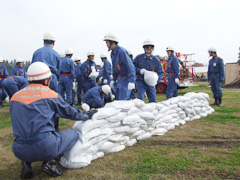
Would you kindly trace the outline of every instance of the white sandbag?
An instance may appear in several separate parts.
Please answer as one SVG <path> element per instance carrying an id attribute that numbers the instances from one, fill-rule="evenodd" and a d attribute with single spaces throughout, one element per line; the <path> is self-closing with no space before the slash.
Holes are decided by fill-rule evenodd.
<path id="1" fill-rule="evenodd" d="M 177 113 L 183 110 L 179 107 L 178 107 L 174 109 Z"/>
<path id="2" fill-rule="evenodd" d="M 175 127 L 179 126 L 181 124 L 178 122 L 176 122 L 174 123 Z"/>
<path id="3" fill-rule="evenodd" d="M 173 104 L 168 107 L 172 110 L 176 110 L 174 109 L 178 108 L 178 104 Z"/>
<path id="4" fill-rule="evenodd" d="M 178 104 L 179 100 L 179 98 L 177 97 L 173 97 L 167 100 L 173 105 L 174 104 Z"/>
<path id="5" fill-rule="evenodd" d="M 206 93 L 201 92 L 198 94 L 201 94 L 204 98 L 205 96 L 206 100 L 209 100 L 210 98 L 208 94 Z"/>
<path id="6" fill-rule="evenodd" d="M 156 122 L 157 121 L 164 117 L 166 115 L 162 114 L 158 114 L 155 118 Z"/>
<path id="7" fill-rule="evenodd" d="M 144 140 L 149 138 L 153 135 L 151 133 L 147 132 L 143 134 L 142 134 L 137 137 L 137 140 Z"/>
<path id="8" fill-rule="evenodd" d="M 104 141 L 112 134 L 107 134 L 105 135 L 101 135 L 97 137 L 93 138 L 89 140 L 89 143 L 94 144 L 98 143 L 102 141 Z"/>
<path id="9" fill-rule="evenodd" d="M 179 120 L 178 122 L 182 125 L 186 124 L 187 123 L 183 120 Z"/>
<path id="10" fill-rule="evenodd" d="M 142 112 L 142 110 L 136 107 L 132 107 L 128 112 L 128 115 L 132 115 L 137 113 Z"/>
<path id="11" fill-rule="evenodd" d="M 133 134 L 130 136 L 134 137 L 137 137 L 145 133 L 145 131 L 143 130 L 139 130 L 137 131 Z"/>
<path id="12" fill-rule="evenodd" d="M 191 120 L 191 121 L 196 120 L 202 118 L 198 115 L 196 115 L 192 117 Z"/>
<path id="13" fill-rule="evenodd" d="M 203 118 L 207 116 L 207 114 L 206 113 L 202 113 L 200 114 L 201 118 Z"/>
<path id="14" fill-rule="evenodd" d="M 171 124 L 169 123 L 159 123 L 161 124 L 157 124 L 156 126 L 157 130 L 159 128 L 165 128 L 165 129 Z"/>
<path id="15" fill-rule="evenodd" d="M 95 160 L 104 156 L 104 153 L 102 152 L 98 152 L 92 155 L 92 161 Z"/>
<path id="16" fill-rule="evenodd" d="M 180 116 L 176 113 L 173 113 L 170 115 L 174 118 L 178 118 Z"/>
<path id="17" fill-rule="evenodd" d="M 83 122 L 78 121 L 74 124 L 72 128 L 76 130 L 82 134 L 83 135 L 89 131 L 93 129 L 99 128 L 109 123 L 105 120 L 88 120 Z"/>
<path id="18" fill-rule="evenodd" d="M 134 127 L 136 128 L 130 128 L 126 131 L 124 132 L 127 133 L 129 135 L 131 135 L 138 131 L 139 129 L 139 127 Z"/>
<path id="19" fill-rule="evenodd" d="M 155 105 L 157 110 L 159 110 L 159 111 L 166 106 L 160 103 L 156 103 L 156 105 Z"/>
<path id="20" fill-rule="evenodd" d="M 98 112 L 93 115 L 92 118 L 94 120 L 98 120 L 103 119 L 108 117 L 113 116 L 120 112 L 120 111 L 112 107 L 106 107 L 104 108 L 98 109 Z M 106 106 L 108 104 L 107 102 Z"/>
<path id="21" fill-rule="evenodd" d="M 202 107 L 201 111 L 204 112 L 208 111 L 207 110 L 207 108 L 206 107 Z"/>
<path id="22" fill-rule="evenodd" d="M 99 147 L 99 151 L 103 152 L 105 152 L 103 153 L 108 152 L 109 149 L 113 148 L 116 144 L 112 142 L 108 141 L 107 141 L 103 143 L 102 146 Z"/>
<path id="23" fill-rule="evenodd" d="M 128 116 L 123 119 L 122 122 L 124 124 L 130 125 L 133 124 L 138 123 L 141 119 L 139 115 L 135 114 Z M 141 113 L 143 113 L 142 111 Z"/>
<path id="24" fill-rule="evenodd" d="M 151 105 L 147 104 L 145 105 L 141 108 L 142 111 L 147 112 L 152 112 L 154 109 Z"/>
<path id="25" fill-rule="evenodd" d="M 155 117 L 157 116 L 159 112 L 157 112 L 159 111 L 155 109 L 152 113 Z"/>
<path id="26" fill-rule="evenodd" d="M 113 143 L 119 142 L 123 139 L 120 138 L 124 135 L 120 134 L 116 134 L 109 136 L 108 141 L 115 142 Z"/>
<path id="27" fill-rule="evenodd" d="M 110 122 L 117 122 L 122 120 L 129 115 L 125 112 L 119 112 L 121 113 L 117 113 L 117 114 L 110 117 L 106 118 L 105 119 Z"/>
<path id="28" fill-rule="evenodd" d="M 111 123 L 108 125 L 108 127 L 113 128 L 114 128 L 118 127 L 122 125 L 120 120 L 119 122 Z"/>
<path id="29" fill-rule="evenodd" d="M 132 101 L 135 105 L 136 107 L 141 109 L 145 104 L 144 101 L 141 100 L 136 98 L 137 99 L 132 100 Z"/>
<path id="30" fill-rule="evenodd" d="M 176 113 L 176 111 L 172 109 L 170 109 L 170 110 L 164 113 L 164 114 L 168 115 Z"/>
<path id="31" fill-rule="evenodd" d="M 150 112 L 142 112 L 137 114 L 143 119 L 147 121 L 150 120 L 154 120 L 154 115 Z"/>
<path id="32" fill-rule="evenodd" d="M 60 163 L 63 167 L 71 169 L 81 168 L 86 167 L 90 164 L 92 159 L 92 155 L 90 154 L 85 156 L 79 157 L 70 162 L 68 161 L 67 160 L 64 156 L 61 158 Z"/>
<path id="33" fill-rule="evenodd" d="M 170 115 L 165 115 L 161 120 L 161 122 L 169 122 L 174 118 Z"/>
<path id="34" fill-rule="evenodd" d="M 183 109 L 187 108 L 187 104 L 183 102 L 179 102 L 178 104 L 181 109 Z"/>
<path id="35" fill-rule="evenodd" d="M 156 103 L 154 102 L 149 103 L 147 104 L 149 105 L 154 109 L 156 109 Z"/>
<path id="36" fill-rule="evenodd" d="M 167 130 L 173 130 L 175 128 L 175 124 L 173 123 L 171 123 L 167 128 Z"/>
<path id="37" fill-rule="evenodd" d="M 192 120 L 188 117 L 184 118 L 184 120 L 185 122 L 190 121 Z"/>
<path id="38" fill-rule="evenodd" d="M 166 101 L 159 102 L 162 104 L 168 107 L 171 105 L 170 101 L 166 100 Z"/>
<path id="39" fill-rule="evenodd" d="M 144 74 L 144 82 L 149 86 L 154 86 L 155 87 L 157 83 L 158 79 L 158 76 L 156 72 L 148 71 L 146 70 Z"/>
<path id="40" fill-rule="evenodd" d="M 201 112 L 201 108 L 199 107 L 194 107 L 194 109 L 196 112 L 199 111 Z"/>
<path id="41" fill-rule="evenodd" d="M 114 132 L 117 133 L 126 133 L 126 130 L 127 132 L 130 128 L 130 127 L 126 125 L 124 126 L 119 126 L 121 127 L 114 128 Z"/>
<path id="42" fill-rule="evenodd" d="M 94 129 L 88 132 L 82 136 L 83 141 L 84 140 L 83 142 L 88 142 L 90 139 L 100 136 L 100 135 L 111 134 L 113 133 L 113 129 L 109 128 L 103 128 L 105 129 L 96 128 L 98 129 Z"/>
<path id="43" fill-rule="evenodd" d="M 114 144 L 116 145 L 110 149 L 106 152 L 106 154 L 110 153 L 119 152 L 123 150 L 124 148 L 125 150 L 125 145 Z"/>
<path id="44" fill-rule="evenodd" d="M 178 96 L 179 102 L 186 102 L 190 101 L 190 98 L 183 96 Z"/>
<path id="45" fill-rule="evenodd" d="M 164 128 L 157 128 L 159 129 L 155 129 L 152 133 L 153 137 L 155 135 L 161 135 L 165 134 L 168 130 Z"/>
<path id="46" fill-rule="evenodd" d="M 125 145 L 126 146 L 133 146 L 136 142 L 137 144 L 137 140 L 135 139 L 129 139 Z"/>
<path id="47" fill-rule="evenodd" d="M 174 123 L 179 121 L 178 118 L 172 118 L 170 122 L 170 123 Z"/>
<path id="48" fill-rule="evenodd" d="M 122 110 L 129 111 L 134 105 L 133 101 L 121 100 L 115 100 L 115 101 L 108 103 L 105 105 L 104 109 L 107 107 L 111 107 L 115 109 Z"/>
<path id="49" fill-rule="evenodd" d="M 162 108 L 159 112 L 160 114 L 164 114 L 166 112 L 170 110 L 170 108 L 169 107 L 166 107 Z"/>

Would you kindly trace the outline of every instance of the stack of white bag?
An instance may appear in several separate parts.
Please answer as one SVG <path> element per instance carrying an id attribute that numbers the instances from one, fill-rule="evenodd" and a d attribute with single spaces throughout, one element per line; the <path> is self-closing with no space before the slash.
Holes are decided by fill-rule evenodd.
<path id="1" fill-rule="evenodd" d="M 63 167 L 70 168 L 80 168 L 88 166 L 92 160 L 102 157 L 106 154 L 121 151 L 127 146 L 131 146 L 139 140 L 144 140 L 156 135 L 163 135 L 168 131 L 173 129 L 177 126 L 185 124 L 186 122 L 198 119 L 214 112 L 214 109 L 210 107 L 208 102 L 209 98 L 209 95 L 205 93 L 195 93 L 191 92 L 181 96 L 175 97 L 165 101 L 157 103 L 153 103 L 145 104 L 142 100 L 137 99 L 130 101 L 116 101 L 106 104 L 104 108 L 99 109 L 97 113 L 93 115 L 92 119 L 83 122 L 79 121 L 74 124 L 73 128 L 79 132 L 79 139 L 75 146 L 72 149 L 65 153 L 60 162 Z"/>

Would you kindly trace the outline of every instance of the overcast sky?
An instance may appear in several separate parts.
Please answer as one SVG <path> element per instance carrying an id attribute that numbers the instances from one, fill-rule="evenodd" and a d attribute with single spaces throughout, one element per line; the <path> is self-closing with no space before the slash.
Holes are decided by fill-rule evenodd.
<path id="1" fill-rule="evenodd" d="M 216 48 L 219 56 L 223 58 L 224 63 L 233 62 L 237 62 L 240 43 L 240 26 L 239 22 L 240 14 L 240 0 L 117 0 L 31 0 L 0 0 L 0 20 L 1 24 L 0 31 L 0 56 L 9 60 L 20 57 L 26 60 L 31 60 L 33 52 L 44 45 L 42 39 L 44 32 L 51 30 L 56 34 L 57 38 L 54 49 L 60 53 L 70 46 L 74 51 L 74 57 L 79 56 L 84 62 L 87 58 L 86 55 L 88 50 L 92 50 L 96 53 L 95 61 L 100 65 L 100 60 L 99 56 L 103 51 L 110 56 L 103 38 L 107 32 L 115 32 L 119 37 L 119 45 L 127 49 L 131 49 L 135 56 L 143 52 L 142 44 L 145 39 L 149 38 L 156 43 L 154 53 L 162 56 L 166 56 L 165 48 L 169 45 L 173 46 L 175 50 L 183 53 L 195 53 L 193 59 L 198 62 L 208 63 L 209 57 L 207 49 L 212 46 Z"/>

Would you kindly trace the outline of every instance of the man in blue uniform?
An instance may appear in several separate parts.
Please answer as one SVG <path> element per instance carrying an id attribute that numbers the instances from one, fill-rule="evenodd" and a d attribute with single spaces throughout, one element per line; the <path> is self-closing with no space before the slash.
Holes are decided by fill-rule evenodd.
<path id="1" fill-rule="evenodd" d="M 37 161 L 43 161 L 42 170 L 52 176 L 58 176 L 62 175 L 62 171 L 56 167 L 57 162 L 56 157 L 66 151 L 72 148 L 79 138 L 79 134 L 74 129 L 70 129 L 59 132 L 56 132 L 54 127 L 55 115 L 57 112 L 62 117 L 74 120 L 80 120 L 84 121 L 91 118 L 93 114 L 97 112 L 96 110 L 89 111 L 85 114 L 79 110 L 72 107 L 68 104 L 54 91 L 49 88 L 50 81 L 52 73 L 47 65 L 41 62 L 35 62 L 28 67 L 28 78 L 30 85 L 14 94 L 10 103 L 10 112 L 13 131 L 13 136 L 16 138 L 13 143 L 12 148 L 16 157 L 22 160 L 22 167 L 21 178 L 31 178 L 33 174 L 31 163 Z"/>
<path id="2" fill-rule="evenodd" d="M 73 101 L 72 100 L 72 92 L 73 84 L 75 77 L 75 68 L 73 60 L 71 58 L 73 54 L 73 50 L 71 48 L 67 48 L 65 52 L 66 56 L 63 58 L 61 58 L 60 66 L 61 66 L 60 72 L 59 83 L 59 88 L 58 86 L 59 93 L 62 97 L 63 98 L 64 98 L 64 94 L 66 91 L 66 102 L 71 105 L 72 105 Z"/>
<path id="3" fill-rule="evenodd" d="M 136 80 L 137 88 L 138 98 L 144 101 L 144 93 L 146 92 L 150 103 L 151 102 L 156 102 L 156 91 L 155 86 L 148 86 L 144 80 L 144 75 L 146 72 L 147 71 L 152 71 L 158 74 L 158 78 L 157 82 L 160 82 L 162 79 L 164 74 L 160 61 L 157 57 L 153 56 L 152 53 L 154 49 L 154 44 L 151 40 L 147 39 L 146 39 L 143 44 L 143 46 L 145 53 L 138 55 L 134 60 L 134 64 L 136 69 L 137 81 Z"/>
<path id="4" fill-rule="evenodd" d="M 17 58 L 16 60 L 16 64 L 12 69 L 12 76 L 21 76 L 27 79 L 27 73 L 26 73 L 24 68 L 22 67 L 23 63 L 23 60 L 21 58 Z"/>
<path id="5" fill-rule="evenodd" d="M 215 102 L 211 105 L 215 105 L 222 106 L 222 93 L 221 84 L 224 80 L 224 66 L 223 59 L 217 56 L 217 52 L 215 48 L 211 47 L 213 48 L 209 48 L 208 53 L 209 51 L 209 55 L 213 58 L 211 60 L 210 58 L 208 69 L 208 80 L 210 80 L 211 84 L 211 89 L 213 93 L 213 98 L 214 96 Z"/>
<path id="6" fill-rule="evenodd" d="M 29 85 L 28 80 L 21 76 L 10 76 L 12 77 L 8 77 L 4 80 L 2 85 L 4 90 L 6 91 L 9 96 L 9 98 L 10 100 L 13 95 L 14 94 L 18 91 Z"/>
<path id="7" fill-rule="evenodd" d="M 132 91 L 131 89 L 130 99 L 135 99 L 136 98 L 135 93 L 135 89 L 133 89 Z M 128 53 L 130 58 L 132 62 L 134 61 L 133 56 L 133 54 L 131 50 L 128 50 Z"/>
<path id="8" fill-rule="evenodd" d="M 6 93 L 4 89 L 3 91 L 2 85 L 4 79 L 5 81 L 5 78 L 9 76 L 7 69 L 3 64 L 2 66 L 3 60 L 1 56 L 0 58 L 0 108 L 4 107 L 3 106 L 3 101 L 4 101 L 6 97 Z"/>
<path id="9" fill-rule="evenodd" d="M 104 53 L 103 52 L 100 56 L 101 59 L 103 63 L 102 72 L 101 78 L 102 77 L 101 81 L 100 86 L 105 85 L 110 85 L 111 79 L 112 70 L 110 62 L 107 59 L 107 55 Z M 110 102 L 111 102 L 111 96 L 109 95 L 105 95 L 104 97 L 104 101 L 105 103 Z"/>
<path id="10" fill-rule="evenodd" d="M 59 78 L 60 68 L 60 56 L 53 48 L 55 44 L 56 38 L 55 34 L 52 32 L 46 32 L 44 35 L 43 39 L 44 43 L 44 47 L 41 48 L 35 51 L 33 55 L 32 62 L 32 63 L 40 61 L 41 62 L 43 62 L 48 65 L 52 73 L 52 77 L 50 85 L 50 89 L 54 90 L 56 92 L 58 91 L 57 82 L 58 76 Z"/>
<path id="11" fill-rule="evenodd" d="M 94 87 L 87 91 L 85 95 L 84 93 L 83 99 L 83 103 L 89 104 L 88 105 L 92 108 L 99 108 L 104 107 L 104 95 L 109 95 L 109 94 L 111 91 L 111 89 L 109 85 L 104 85 L 102 86 Z"/>
<path id="12" fill-rule="evenodd" d="M 108 33 L 104 38 L 104 42 L 105 40 L 109 51 L 112 50 L 111 54 L 113 69 L 113 80 L 110 84 L 111 87 L 116 86 L 117 96 L 115 97 L 119 100 L 129 100 L 131 91 L 135 88 L 135 81 L 136 77 L 135 69 L 133 63 L 130 58 L 126 49 L 123 48 L 118 45 L 118 40 L 119 42 L 117 35 L 113 33 Z"/>
<path id="13" fill-rule="evenodd" d="M 174 48 L 170 46 L 169 45 L 166 49 L 168 56 L 167 70 L 165 71 L 168 73 L 167 77 L 168 81 L 168 85 L 166 91 L 166 98 L 168 99 L 173 97 L 177 97 L 178 95 L 178 86 L 177 88 L 179 81 L 179 62 L 178 58 L 174 55 Z"/>
<path id="14" fill-rule="evenodd" d="M 75 57 L 74 59 L 75 65 L 76 63 L 75 70 L 76 77 L 77 87 L 77 91 L 78 105 L 81 105 L 81 95 L 83 82 L 83 78 L 81 76 L 81 61 L 80 57 Z"/>
<path id="15" fill-rule="evenodd" d="M 83 87 L 82 85 L 83 89 L 84 93 L 85 93 L 90 89 L 97 86 L 96 79 L 99 76 L 89 76 L 93 74 L 91 73 L 97 74 L 94 72 L 97 72 L 97 66 L 95 62 L 94 61 L 94 57 L 95 55 L 93 51 L 89 51 L 87 54 L 88 59 L 82 64 L 80 70 L 81 68 L 81 72 L 83 80 Z"/>

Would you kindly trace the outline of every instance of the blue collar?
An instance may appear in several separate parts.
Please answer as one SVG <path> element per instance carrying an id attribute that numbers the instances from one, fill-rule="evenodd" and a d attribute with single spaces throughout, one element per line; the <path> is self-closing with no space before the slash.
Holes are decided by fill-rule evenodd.
<path id="1" fill-rule="evenodd" d="M 149 58 L 147 58 L 146 53 L 144 53 L 144 57 L 145 59 L 149 59 L 152 60 L 153 59 L 153 55 L 151 54 Z"/>
<path id="2" fill-rule="evenodd" d="M 114 48 L 115 49 L 111 51 L 113 52 L 111 53 L 116 54 L 119 48 L 119 46 L 117 44 L 116 47 Z"/>

